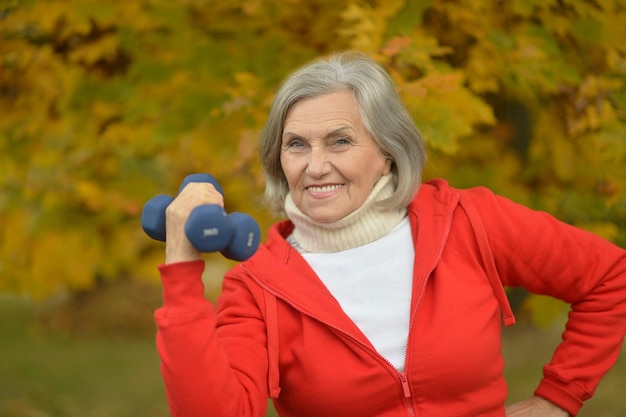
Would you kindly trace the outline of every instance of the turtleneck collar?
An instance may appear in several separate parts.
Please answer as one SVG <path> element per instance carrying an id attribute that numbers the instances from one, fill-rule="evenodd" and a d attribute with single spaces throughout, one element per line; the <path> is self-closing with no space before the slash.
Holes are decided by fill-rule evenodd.
<path id="1" fill-rule="evenodd" d="M 371 193 L 361 207 L 344 217 L 332 223 L 320 223 L 313 220 L 298 209 L 294 202 L 290 193 L 285 198 L 285 213 L 295 226 L 293 233 L 289 240 L 299 250 L 305 252 L 331 253 L 350 249 L 373 242 L 391 231 L 406 215 L 406 209 L 396 210 L 382 210 L 375 204 L 391 196 L 394 190 L 392 175 L 388 174 L 380 178 L 373 188 Z"/>

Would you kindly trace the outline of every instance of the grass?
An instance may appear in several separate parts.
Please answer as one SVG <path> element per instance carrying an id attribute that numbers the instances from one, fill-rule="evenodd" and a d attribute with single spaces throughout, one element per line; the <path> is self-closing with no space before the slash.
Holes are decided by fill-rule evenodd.
<path id="1" fill-rule="evenodd" d="M 0 306 L 0 416 L 9 417 L 163 417 L 169 416 L 159 369 L 159 359 L 155 349 L 153 338 L 127 336 L 119 339 L 108 337 L 68 337 L 59 332 L 53 333 L 41 328 L 32 306 L 20 300 L 1 298 Z"/>
<path id="2" fill-rule="evenodd" d="M 42 328 L 33 306 L 22 300 L 0 296 L 0 417 L 167 417 L 169 414 L 159 370 L 159 359 L 155 349 L 153 335 L 116 337 L 91 335 L 70 337 L 61 332 L 51 332 Z M 558 342 L 559 333 L 556 329 L 540 330 L 521 324 L 505 331 L 504 349 L 507 365 L 506 374 L 510 387 L 510 402 L 529 397 L 541 375 L 541 368 Z M 626 383 L 626 351 L 614 369 L 609 373 L 601 384 L 594 398 L 585 405 L 579 417 L 619 417 L 625 415 L 624 387 Z M 271 409 L 268 415 L 274 415 Z"/>
<path id="3" fill-rule="evenodd" d="M 81 416 L 87 417 L 112 416 L 168 416 L 157 367 L 159 362 L 148 343 L 133 342 L 40 340 L 17 344 L 8 348 L 9 356 L 4 351 L 0 365 L 2 372 L 0 384 L 0 415 L 8 417 Z"/>

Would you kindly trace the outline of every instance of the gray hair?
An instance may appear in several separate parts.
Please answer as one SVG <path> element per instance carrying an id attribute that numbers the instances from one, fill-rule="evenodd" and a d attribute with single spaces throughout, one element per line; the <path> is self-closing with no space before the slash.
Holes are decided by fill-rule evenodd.
<path id="1" fill-rule="evenodd" d="M 270 109 L 268 119 L 262 133 L 260 143 L 260 157 L 266 179 L 265 200 L 273 211 L 278 213 L 282 212 L 284 201 L 289 189 L 280 161 L 281 143 L 285 120 L 288 112 L 299 101 L 315 98 L 342 90 L 351 91 L 356 98 L 362 120 L 383 154 L 392 160 L 391 172 L 394 179 L 394 193 L 388 198 L 380 202 L 382 208 L 391 210 L 406 207 L 414 196 L 420 185 L 422 172 L 426 159 L 426 152 L 423 139 L 396 90 L 395 85 L 384 69 L 371 58 L 364 54 L 356 52 L 345 52 L 316 61 L 301 68 L 286 79 L 277 91 Z"/>

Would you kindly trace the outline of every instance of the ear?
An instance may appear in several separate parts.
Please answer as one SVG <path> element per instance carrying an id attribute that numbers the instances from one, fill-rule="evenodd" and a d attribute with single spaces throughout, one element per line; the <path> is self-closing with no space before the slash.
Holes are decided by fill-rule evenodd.
<path id="1" fill-rule="evenodd" d="M 390 156 L 386 156 L 384 169 L 382 175 L 386 175 L 390 173 L 393 162 L 393 160 Z"/>

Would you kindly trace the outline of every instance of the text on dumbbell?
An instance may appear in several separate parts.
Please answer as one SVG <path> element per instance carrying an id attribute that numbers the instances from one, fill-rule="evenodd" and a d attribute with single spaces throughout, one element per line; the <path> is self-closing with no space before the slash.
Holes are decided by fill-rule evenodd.
<path id="1" fill-rule="evenodd" d="M 207 237 L 220 235 L 219 234 L 219 232 L 218 228 L 206 228 L 208 229 L 203 229 L 203 237 Z"/>

